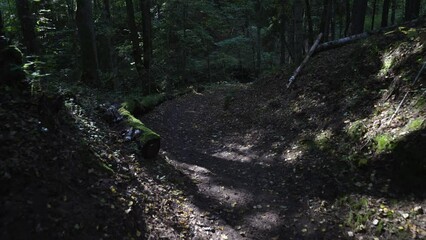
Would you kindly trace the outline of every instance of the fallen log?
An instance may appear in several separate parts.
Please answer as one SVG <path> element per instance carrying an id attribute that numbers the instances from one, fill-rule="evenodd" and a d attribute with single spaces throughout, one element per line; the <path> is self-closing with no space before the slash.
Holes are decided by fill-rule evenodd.
<path id="1" fill-rule="evenodd" d="M 366 38 L 371 35 L 369 34 L 371 33 L 366 32 L 359 34 L 350 36 L 332 41 L 327 42 L 319 45 L 315 52 L 316 53 L 326 50 L 327 50 L 341 46 L 342 46 L 349 43 L 354 42 L 358 40 Z"/>
<path id="2" fill-rule="evenodd" d="M 296 78 L 303 68 L 304 66 L 308 61 L 311 56 L 315 51 L 318 46 L 321 39 L 323 35 L 323 33 L 320 33 L 317 38 L 315 42 L 312 46 L 305 58 L 298 68 L 295 71 L 289 80 L 287 86 L 287 88 L 289 88 Z"/>
<path id="3" fill-rule="evenodd" d="M 342 46 L 368 37 L 369 36 L 389 31 L 396 29 L 399 27 L 404 26 L 411 26 L 420 23 L 424 21 L 424 16 L 411 21 L 408 21 L 401 24 L 398 24 L 382 28 L 372 31 L 366 32 L 359 34 L 350 36 L 335 40 L 323 43 L 319 45 L 315 52 L 316 53 L 323 51 L 328 50 Z"/>
<path id="4" fill-rule="evenodd" d="M 105 113 L 105 119 L 109 121 L 112 124 L 118 124 L 122 130 L 125 141 L 135 141 L 141 150 L 142 156 L 147 159 L 154 158 L 158 154 L 160 147 L 160 136 L 156 133 L 147 127 L 137 118 L 132 114 L 133 110 L 127 102 L 122 104 L 114 104 L 110 106 L 101 105 L 100 108 Z"/>
<path id="5" fill-rule="evenodd" d="M 160 147 L 160 136 L 156 133 L 150 129 L 145 126 L 142 122 L 131 114 L 125 107 L 121 107 L 118 111 L 123 118 L 124 124 L 131 128 L 129 137 L 129 129 L 126 135 L 126 139 L 135 141 L 141 147 L 142 157 L 149 159 L 154 158 L 158 154 Z"/>

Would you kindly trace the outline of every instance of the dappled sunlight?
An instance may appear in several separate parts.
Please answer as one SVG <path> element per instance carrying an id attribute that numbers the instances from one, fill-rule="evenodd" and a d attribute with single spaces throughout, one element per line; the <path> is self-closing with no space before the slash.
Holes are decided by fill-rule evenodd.
<path id="1" fill-rule="evenodd" d="M 267 210 L 262 212 L 257 212 L 247 216 L 244 220 L 244 223 L 250 226 L 259 230 L 265 231 L 273 229 L 279 227 L 282 223 L 282 217 L 275 211 L 271 210 Z"/>
<path id="2" fill-rule="evenodd" d="M 202 193 L 210 198 L 215 199 L 218 203 L 224 207 L 233 208 L 239 208 L 244 207 L 248 205 L 253 201 L 253 197 L 252 193 L 242 189 L 236 189 L 221 185 L 212 185 L 211 183 L 208 187 L 207 185 L 205 189 Z"/>
<path id="3" fill-rule="evenodd" d="M 251 150 L 253 146 L 254 145 L 246 145 L 246 146 L 235 143 L 231 143 L 224 146 L 224 150 L 213 153 L 212 156 L 232 161 L 236 161 L 240 162 L 249 163 L 253 161 L 255 159 L 259 157 L 255 152 Z"/>

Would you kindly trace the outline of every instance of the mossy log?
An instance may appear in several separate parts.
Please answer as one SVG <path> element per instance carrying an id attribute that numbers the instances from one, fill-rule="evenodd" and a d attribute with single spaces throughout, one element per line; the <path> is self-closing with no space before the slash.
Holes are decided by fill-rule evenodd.
<path id="1" fill-rule="evenodd" d="M 142 151 L 142 157 L 149 159 L 154 158 L 158 154 L 160 147 L 160 135 L 159 135 L 150 129 L 145 126 L 140 120 L 133 116 L 129 110 L 128 111 L 124 105 L 118 109 L 119 114 L 123 117 L 123 121 L 126 126 L 131 128 L 134 130 L 138 130 L 136 135 L 135 133 L 131 138 L 137 142 L 140 147 L 141 145 Z M 137 131 L 132 131 L 135 132 Z"/>

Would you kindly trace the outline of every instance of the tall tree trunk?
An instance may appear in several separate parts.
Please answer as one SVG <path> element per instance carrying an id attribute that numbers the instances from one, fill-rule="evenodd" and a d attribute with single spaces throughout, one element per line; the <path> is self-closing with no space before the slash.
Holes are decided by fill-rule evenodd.
<path id="1" fill-rule="evenodd" d="M 295 59 L 295 63 L 298 64 L 303 60 L 303 46 L 304 40 L 303 15 L 304 11 L 303 6 L 303 2 L 299 1 L 295 1 L 295 2 L 293 6 L 294 24 L 295 28 L 295 42 L 294 51 L 293 51 Z"/>
<path id="2" fill-rule="evenodd" d="M 314 36 L 313 35 L 313 25 L 311 13 L 311 9 L 310 0 L 305 0 L 306 11 L 306 15 L 308 26 L 308 34 L 309 46 L 311 46 L 312 45 L 314 40 L 313 41 Z"/>
<path id="3" fill-rule="evenodd" d="M 103 26 L 103 31 L 99 35 L 99 46 L 98 51 L 99 65 L 101 70 L 106 71 L 111 71 L 113 68 L 113 58 L 111 38 L 111 33 L 112 29 L 111 22 L 112 22 L 110 8 L 110 0 L 103 0 L 103 6 L 101 14 L 102 18 Z"/>
<path id="4" fill-rule="evenodd" d="M 146 71 L 146 75 L 145 77 L 147 85 L 148 93 L 151 93 L 151 80 L 150 71 L 152 59 L 152 34 L 151 9 L 151 0 L 141 0 L 142 18 L 143 24 L 142 22 L 143 30 L 143 45 L 144 57 L 143 55 L 144 63 L 144 67 Z"/>
<path id="5" fill-rule="evenodd" d="M 405 20 L 408 21 L 418 18 L 419 15 L 420 5 L 421 0 L 406 0 L 405 9 Z"/>
<path id="6" fill-rule="evenodd" d="M 336 16 L 337 0 L 331 0 L 330 12 L 331 16 L 330 15 L 331 21 L 330 26 L 331 38 L 333 41 L 336 37 Z"/>
<path id="7" fill-rule="evenodd" d="M 256 77 L 259 77 L 261 70 L 261 27 L 259 26 L 257 26 L 256 51 Z"/>
<path id="8" fill-rule="evenodd" d="M 0 36 L 4 35 L 4 24 L 2 11 L 0 9 Z"/>
<path id="9" fill-rule="evenodd" d="M 364 32 L 365 17 L 366 13 L 367 5 L 368 0 L 354 0 L 352 11 L 352 23 L 351 34 L 353 35 L 358 34 Z"/>
<path id="10" fill-rule="evenodd" d="M 257 35 L 256 40 L 256 77 L 259 77 L 261 70 L 261 27 L 260 19 L 262 14 L 261 7 L 261 2 L 260 0 L 256 0 L 256 6 L 255 4 L 256 9 L 255 9 L 257 16 L 258 20 L 257 18 L 256 29 L 257 29 L 256 34 Z"/>
<path id="11" fill-rule="evenodd" d="M 76 22 L 80 43 L 81 48 L 82 80 L 89 84 L 94 86 L 99 83 L 98 70 L 98 63 L 96 46 L 94 29 L 93 16 L 93 12 L 92 2 L 87 0 L 77 0 Z"/>
<path id="12" fill-rule="evenodd" d="M 351 11 L 350 2 L 349 0 L 345 0 L 346 19 L 345 29 L 344 34 L 346 36 L 348 36 L 349 32 L 350 25 L 351 21 Z"/>
<path id="13" fill-rule="evenodd" d="M 330 30 L 331 11 L 332 4 L 331 0 L 324 0 L 323 3 L 323 9 L 321 21 L 320 26 L 320 32 L 324 33 L 323 34 L 323 38 L 322 38 L 325 42 L 329 40 Z"/>
<path id="14" fill-rule="evenodd" d="M 282 0 L 281 3 L 280 25 L 280 64 L 285 64 L 286 62 L 286 26 L 287 18 L 285 10 L 286 4 L 286 0 Z"/>
<path id="15" fill-rule="evenodd" d="M 384 0 L 383 4 L 382 15 L 381 23 L 381 27 L 385 27 L 388 26 L 389 13 L 390 1 L 391 0 Z"/>
<path id="16" fill-rule="evenodd" d="M 374 25 L 376 12 L 377 0 L 374 0 L 373 3 L 373 10 L 372 15 L 371 26 L 371 30 L 375 29 L 374 28 Z"/>
<path id="17" fill-rule="evenodd" d="M 132 0 L 126 0 L 126 5 L 128 21 L 130 32 L 132 44 L 132 52 L 135 63 L 135 66 L 139 77 L 142 81 L 143 74 L 143 70 L 142 65 L 143 67 L 141 50 L 139 44 L 139 39 L 136 25 L 135 20 L 133 2 Z"/>
<path id="18" fill-rule="evenodd" d="M 396 0 L 392 0 L 392 5 L 391 10 L 392 8 L 391 17 L 391 25 L 394 25 L 395 24 L 396 14 L 397 6 L 397 2 Z"/>
<path id="19" fill-rule="evenodd" d="M 28 0 L 15 0 L 16 4 L 18 18 L 20 22 L 22 32 L 23 36 L 23 43 L 26 48 L 28 54 L 35 54 L 39 52 L 36 36 L 35 24 L 35 20 L 32 13 L 31 12 L 29 2 Z"/>

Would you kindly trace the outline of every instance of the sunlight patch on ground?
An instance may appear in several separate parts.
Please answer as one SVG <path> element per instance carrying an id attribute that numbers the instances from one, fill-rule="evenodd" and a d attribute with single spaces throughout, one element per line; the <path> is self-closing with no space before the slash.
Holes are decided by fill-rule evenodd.
<path id="1" fill-rule="evenodd" d="M 294 144 L 290 147 L 291 148 L 286 150 L 282 153 L 280 158 L 287 162 L 291 163 L 296 161 L 300 157 L 303 155 L 303 152 L 297 144 Z"/>
<path id="2" fill-rule="evenodd" d="M 233 161 L 248 163 L 259 157 L 258 155 L 254 153 L 251 149 L 254 145 L 246 145 L 246 146 L 234 143 L 233 143 L 225 145 L 225 150 L 217 152 L 211 155 L 215 157 Z"/>
<path id="3" fill-rule="evenodd" d="M 249 225 L 260 230 L 270 230 L 279 226 L 280 224 L 280 218 L 278 214 L 272 211 L 268 211 L 266 212 L 261 212 L 255 213 L 245 218 L 245 222 Z"/>
<path id="4" fill-rule="evenodd" d="M 221 205 L 225 205 L 225 206 L 234 208 L 235 207 L 239 207 L 249 205 L 253 198 L 252 194 L 247 192 L 243 190 L 230 188 L 224 186 L 218 185 L 214 185 L 210 184 L 205 186 L 207 190 L 202 194 L 204 194 L 210 198 L 217 200 Z"/>

